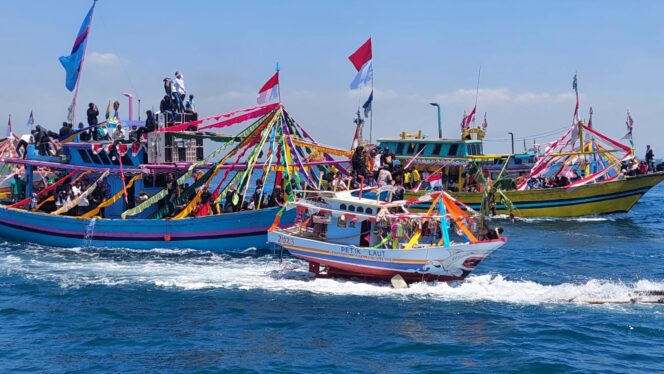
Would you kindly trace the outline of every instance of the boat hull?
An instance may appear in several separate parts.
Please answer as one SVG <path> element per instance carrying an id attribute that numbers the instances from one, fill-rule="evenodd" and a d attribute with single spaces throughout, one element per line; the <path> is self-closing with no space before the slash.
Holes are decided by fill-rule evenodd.
<path id="1" fill-rule="evenodd" d="M 268 233 L 268 241 L 283 247 L 293 256 L 307 261 L 313 264 L 324 265 L 328 267 L 328 275 L 348 276 L 381 279 L 388 279 L 400 274 L 406 281 L 423 281 L 435 280 L 444 281 L 463 280 L 485 258 L 491 253 L 506 243 L 506 238 L 472 244 L 456 244 L 449 247 L 421 248 L 416 248 L 408 250 L 398 250 L 341 245 L 292 235 L 285 230 L 278 230 Z"/>
<path id="2" fill-rule="evenodd" d="M 505 194 L 513 204 L 515 208 L 514 214 L 518 217 L 528 218 L 543 217 L 573 217 L 624 212 L 628 212 L 639 199 L 651 188 L 664 180 L 664 173 L 659 172 L 627 178 L 623 180 L 581 186 L 571 189 L 556 188 L 518 191 L 506 191 Z M 482 197 L 482 193 L 463 192 L 450 194 L 475 210 L 479 210 Z M 428 203 L 422 203 L 411 206 L 411 210 L 422 211 L 428 209 Z M 504 205 L 497 203 L 496 214 L 509 214 Z M 406 192 L 406 199 L 416 198 L 425 192 Z"/>
<path id="3" fill-rule="evenodd" d="M 267 249 L 267 231 L 273 222 L 278 208 L 269 208 L 256 211 L 245 211 L 212 216 L 171 220 L 133 219 L 86 219 L 29 212 L 24 210 L 0 208 L 0 236 L 9 240 L 20 242 L 29 242 L 48 246 L 67 247 L 108 247 L 138 249 L 191 249 L 211 251 L 225 251 L 242 250 L 253 247 L 260 249 Z M 294 219 L 295 213 L 286 211 L 282 217 L 281 224 L 290 224 Z"/>

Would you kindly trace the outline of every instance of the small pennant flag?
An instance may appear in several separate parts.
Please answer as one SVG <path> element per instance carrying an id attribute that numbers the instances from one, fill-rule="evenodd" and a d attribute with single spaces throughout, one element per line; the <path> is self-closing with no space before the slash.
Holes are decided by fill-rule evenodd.
<path id="1" fill-rule="evenodd" d="M 577 75 L 576 72 L 573 78 L 573 82 L 572 86 L 576 96 L 576 104 L 574 114 L 574 119 L 576 120 L 578 118 L 579 104 L 578 87 L 577 80 Z"/>
<path id="2" fill-rule="evenodd" d="M 364 113 L 364 117 L 367 118 L 369 114 L 372 110 L 373 92 L 373 90 L 372 90 L 367 100 L 363 105 Z"/>
<path id="3" fill-rule="evenodd" d="M 372 56 L 372 43 L 370 37 L 363 45 L 350 56 L 349 59 L 356 69 L 357 73 L 350 86 L 351 89 L 357 89 L 366 85 L 369 81 L 373 79 Z"/>
<path id="4" fill-rule="evenodd" d="M 621 140 L 625 140 L 625 139 L 629 140 L 633 148 L 633 136 L 632 138 L 633 126 L 634 122 L 629 111 L 629 109 L 627 113 L 626 126 L 628 131 L 626 135 L 621 138 Z"/>
<path id="5" fill-rule="evenodd" d="M 35 122 L 34 119 L 33 111 L 31 111 L 27 122 L 26 125 L 28 128 L 32 129 L 32 126 L 33 128 Z"/>
<path id="6" fill-rule="evenodd" d="M 257 103 L 260 105 L 264 104 L 269 101 L 270 101 L 279 97 L 279 71 L 277 71 L 261 88 L 258 93 L 257 98 Z"/>
<path id="7" fill-rule="evenodd" d="M 482 124 L 482 129 L 485 130 L 486 130 L 488 126 L 487 118 L 487 114 L 485 111 L 484 118 Z"/>
<path id="8" fill-rule="evenodd" d="M 11 115 L 9 115 L 8 123 L 6 131 L 6 137 L 10 138 L 11 136 L 12 138 L 12 132 L 13 134 L 11 120 Z"/>
<path id="9" fill-rule="evenodd" d="M 464 128 L 469 128 L 474 118 L 476 111 L 476 106 L 475 106 L 468 115 L 467 117 L 466 115 L 465 121 Z"/>

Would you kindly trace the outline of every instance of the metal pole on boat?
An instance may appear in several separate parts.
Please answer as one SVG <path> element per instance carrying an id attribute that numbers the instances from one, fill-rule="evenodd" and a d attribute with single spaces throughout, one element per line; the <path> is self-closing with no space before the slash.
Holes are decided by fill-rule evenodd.
<path id="1" fill-rule="evenodd" d="M 442 139 L 443 137 L 442 133 L 441 108 L 439 104 L 437 103 L 428 103 L 431 105 L 437 108 L 437 112 L 438 130 L 438 137 Z"/>
<path id="2" fill-rule="evenodd" d="M 515 154 L 514 143 L 514 134 L 512 132 L 508 132 L 509 136 L 510 134 L 511 140 L 511 153 L 514 154 Z"/>

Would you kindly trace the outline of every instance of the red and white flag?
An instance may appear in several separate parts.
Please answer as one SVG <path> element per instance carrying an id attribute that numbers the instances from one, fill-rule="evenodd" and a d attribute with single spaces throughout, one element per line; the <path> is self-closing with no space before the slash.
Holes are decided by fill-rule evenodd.
<path id="1" fill-rule="evenodd" d="M 371 80 L 373 79 L 372 58 L 372 47 L 371 36 L 362 46 L 351 55 L 350 54 L 349 59 L 356 69 L 357 73 L 350 86 L 351 89 L 357 89 L 367 84 Z"/>
<path id="2" fill-rule="evenodd" d="M 261 88 L 258 93 L 257 98 L 257 103 L 262 105 L 271 100 L 279 98 L 279 72 L 277 71 Z"/>
<path id="3" fill-rule="evenodd" d="M 425 180 L 425 181 L 429 183 L 429 187 L 428 189 L 432 190 L 438 187 L 442 189 L 443 185 L 442 182 L 442 178 L 441 174 L 436 173 L 428 176 Z M 424 181 L 422 181 L 415 189 L 414 187 L 413 191 L 419 191 Z"/>

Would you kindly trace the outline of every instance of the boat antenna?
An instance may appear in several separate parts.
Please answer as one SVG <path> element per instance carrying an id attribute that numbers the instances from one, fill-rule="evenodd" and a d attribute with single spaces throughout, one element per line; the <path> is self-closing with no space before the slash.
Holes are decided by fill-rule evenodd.
<path id="1" fill-rule="evenodd" d="M 279 84 L 278 95 L 278 100 L 280 104 L 281 102 L 281 83 L 280 78 L 278 84 Z M 277 61 L 275 66 L 275 70 L 278 74 L 280 71 L 280 65 L 278 61 Z"/>
<path id="2" fill-rule="evenodd" d="M 482 66 L 480 65 L 479 67 L 477 80 L 476 91 L 475 104 L 475 108 L 477 107 L 479 92 L 480 79 L 481 75 Z M 474 116 L 473 118 L 473 123 L 474 121 Z"/>
<path id="3" fill-rule="evenodd" d="M 373 106 L 373 102 L 371 104 L 371 108 L 369 120 L 370 132 L 369 144 L 373 143 L 372 142 L 372 122 L 374 109 Z M 373 54 L 372 56 L 372 60 L 371 65 L 372 63 L 371 74 L 371 91 L 370 95 L 372 95 L 372 101 L 373 101 L 374 81 L 374 77 L 373 58 Z M 370 40 L 372 37 L 370 33 L 370 35 Z"/>

